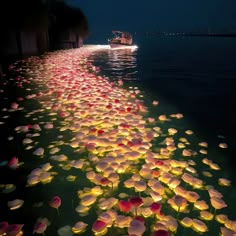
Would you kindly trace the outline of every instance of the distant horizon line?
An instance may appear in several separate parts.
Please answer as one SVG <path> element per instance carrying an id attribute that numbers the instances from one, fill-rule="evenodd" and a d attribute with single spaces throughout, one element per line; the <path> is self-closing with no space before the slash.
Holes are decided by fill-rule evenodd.
<path id="1" fill-rule="evenodd" d="M 226 35 L 228 34 L 233 35 L 235 34 L 236 36 L 236 30 L 231 30 L 225 31 L 227 30 L 217 31 L 200 31 L 202 30 L 196 31 L 139 31 L 123 29 L 123 30 L 119 28 L 118 30 L 124 32 L 129 32 L 135 34 L 207 34 L 205 35 L 212 34 L 222 34 Z M 108 30 L 101 31 L 101 30 L 98 32 L 105 32 L 109 34 L 114 30 L 106 31 Z M 97 33 L 96 29 L 95 31 L 89 31 L 92 33 Z"/>
<path id="2" fill-rule="evenodd" d="M 203 35 L 212 36 L 229 35 L 236 36 L 236 32 L 147 32 L 144 34 L 151 34 L 168 35 L 189 35 L 196 36 Z"/>
<path id="3" fill-rule="evenodd" d="M 192 31 L 186 32 L 169 32 L 163 31 L 165 32 L 158 31 L 154 31 L 150 32 L 150 31 L 141 32 L 133 31 L 135 32 L 130 31 L 128 31 L 134 35 L 154 35 L 171 36 L 219 36 L 236 37 L 236 31 L 234 32 L 205 32 L 201 31 L 197 32 L 190 32 Z M 110 34 L 111 33 L 106 33 L 106 35 Z M 125 29 L 124 32 L 127 32 Z"/>

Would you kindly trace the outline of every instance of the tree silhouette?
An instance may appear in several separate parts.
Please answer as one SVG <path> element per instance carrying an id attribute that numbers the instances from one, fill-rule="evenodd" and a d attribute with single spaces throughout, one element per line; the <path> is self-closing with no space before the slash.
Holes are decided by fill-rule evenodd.
<path id="1" fill-rule="evenodd" d="M 80 36 L 83 40 L 87 38 L 89 34 L 89 28 L 87 20 L 85 16 L 82 11 L 78 8 L 68 6 L 66 3 L 59 1 L 52 1 L 49 5 L 50 21 L 50 25 L 49 29 L 51 42 L 52 45 L 56 45 L 56 44 L 60 38 L 60 34 L 63 32 L 72 32 Z"/>
<path id="2" fill-rule="evenodd" d="M 0 28 L 2 35 L 0 41 L 0 50 L 1 55 L 4 48 L 5 51 L 7 47 L 11 47 L 11 42 L 9 39 L 9 34 L 14 34 L 18 53 L 18 57 L 22 58 L 23 56 L 22 47 L 22 43 L 21 32 L 35 32 L 36 36 L 37 44 L 41 44 L 39 42 L 41 32 L 46 32 L 48 28 L 49 21 L 48 20 L 48 14 L 46 6 L 39 0 L 8 0 L 4 1 L 0 1 Z M 5 59 L 1 58 L 1 61 Z"/>
<path id="3" fill-rule="evenodd" d="M 0 1 L 1 20 L 0 24 L 1 26 L 1 30 L 8 31 L 12 30 L 19 31 L 41 31 L 47 29 L 48 25 L 48 16 L 47 9 L 45 4 L 43 4 L 41 0 L 4 0 Z"/>
<path id="4" fill-rule="evenodd" d="M 14 34 L 18 52 L 18 57 L 22 58 L 23 54 L 22 49 L 22 38 L 21 36 L 22 32 L 31 32 L 36 33 L 36 41 L 39 52 L 43 52 L 42 45 L 42 33 L 45 32 L 49 33 L 49 40 L 52 45 L 60 40 L 60 33 L 67 31 L 74 32 L 78 37 L 78 35 L 84 40 L 89 34 L 88 23 L 86 18 L 82 11 L 78 8 L 72 8 L 61 1 L 51 0 L 0 0 L 0 28 L 1 32 L 0 43 L 0 52 L 1 56 L 0 61 L 4 60 L 4 53 L 7 47 L 11 47 L 9 38 L 9 34 Z"/>

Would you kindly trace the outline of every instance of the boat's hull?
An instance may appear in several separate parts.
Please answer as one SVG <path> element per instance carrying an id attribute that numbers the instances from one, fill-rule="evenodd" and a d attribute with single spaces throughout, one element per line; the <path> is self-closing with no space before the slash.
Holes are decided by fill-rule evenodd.
<path id="1" fill-rule="evenodd" d="M 133 45 L 123 44 L 111 43 L 109 44 L 111 48 L 121 48 L 130 47 Z"/>
<path id="2" fill-rule="evenodd" d="M 122 32 L 118 31 L 119 35 L 114 35 L 114 37 L 113 38 L 108 40 L 108 44 L 109 44 L 111 49 L 129 48 L 131 48 L 133 47 L 133 42 L 132 35 L 130 33 L 126 32 Z M 113 31 L 116 32 L 117 34 L 117 31 Z"/>

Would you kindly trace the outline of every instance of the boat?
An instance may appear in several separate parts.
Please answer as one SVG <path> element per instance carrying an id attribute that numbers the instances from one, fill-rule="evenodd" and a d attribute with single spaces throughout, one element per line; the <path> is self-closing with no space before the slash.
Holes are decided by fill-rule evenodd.
<path id="1" fill-rule="evenodd" d="M 112 33 L 113 36 L 112 39 L 108 39 L 108 44 L 109 44 L 111 48 L 120 48 L 133 46 L 133 41 L 132 34 L 128 32 L 119 31 L 115 30 L 113 30 Z"/>

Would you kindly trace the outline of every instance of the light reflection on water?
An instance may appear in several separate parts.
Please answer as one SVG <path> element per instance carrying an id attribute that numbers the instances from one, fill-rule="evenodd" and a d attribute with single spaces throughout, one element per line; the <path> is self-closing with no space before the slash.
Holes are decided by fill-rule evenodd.
<path id="1" fill-rule="evenodd" d="M 128 48 L 116 49 L 116 50 L 108 48 L 103 48 L 99 51 L 95 51 L 89 58 L 90 61 L 95 65 L 99 66 L 102 70 L 111 80 L 116 81 L 120 79 L 125 80 L 138 80 L 137 73 L 138 73 L 137 62 L 137 57 L 138 49 L 134 48 Z"/>

